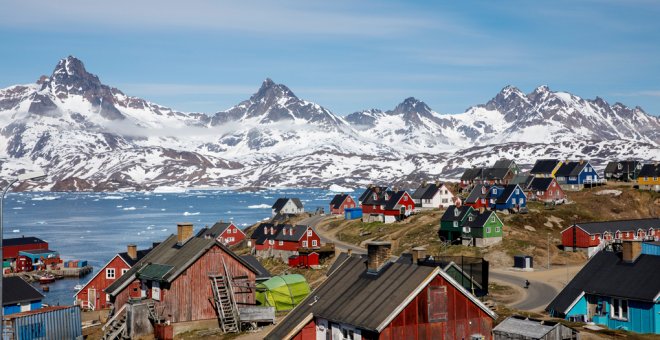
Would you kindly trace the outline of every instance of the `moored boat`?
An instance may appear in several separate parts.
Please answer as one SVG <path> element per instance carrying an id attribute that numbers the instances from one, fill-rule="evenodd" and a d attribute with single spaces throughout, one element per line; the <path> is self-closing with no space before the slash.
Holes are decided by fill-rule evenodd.
<path id="1" fill-rule="evenodd" d="M 50 283 L 54 282 L 56 278 L 51 274 L 44 274 L 39 277 L 39 282 L 43 284 Z"/>

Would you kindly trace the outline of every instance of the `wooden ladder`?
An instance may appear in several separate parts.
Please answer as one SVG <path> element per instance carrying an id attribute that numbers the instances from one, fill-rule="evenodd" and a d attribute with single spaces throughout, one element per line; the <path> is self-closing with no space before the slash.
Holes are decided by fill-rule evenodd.
<path id="1" fill-rule="evenodd" d="M 104 340 L 125 339 L 129 338 L 127 332 L 127 320 L 128 314 L 126 311 L 126 306 L 129 304 L 125 304 L 102 328 L 104 334 L 102 338 Z"/>
<path id="2" fill-rule="evenodd" d="M 231 285 L 232 280 L 225 262 L 223 258 L 223 263 L 224 275 L 209 275 L 214 295 L 215 305 L 223 332 L 228 333 L 235 333 L 240 331 L 239 322 L 240 322 L 238 310 L 232 286 Z"/>

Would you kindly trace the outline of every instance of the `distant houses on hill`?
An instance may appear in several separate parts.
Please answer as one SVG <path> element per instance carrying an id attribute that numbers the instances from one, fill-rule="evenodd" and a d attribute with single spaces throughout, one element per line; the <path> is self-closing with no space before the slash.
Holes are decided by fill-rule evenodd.
<path id="1" fill-rule="evenodd" d="M 618 220 L 595 222 L 581 222 L 575 223 L 561 232 L 562 244 L 565 251 L 584 251 L 590 258 L 599 251 L 609 245 L 619 244 L 626 240 L 635 240 L 660 241 L 660 218 L 644 218 L 646 219 Z"/>
<path id="2" fill-rule="evenodd" d="M 412 195 L 412 197 L 417 209 L 430 209 L 445 208 L 454 203 L 455 198 L 452 192 L 448 188 L 445 183 L 435 182 L 437 183 L 422 183 L 415 191 Z"/>

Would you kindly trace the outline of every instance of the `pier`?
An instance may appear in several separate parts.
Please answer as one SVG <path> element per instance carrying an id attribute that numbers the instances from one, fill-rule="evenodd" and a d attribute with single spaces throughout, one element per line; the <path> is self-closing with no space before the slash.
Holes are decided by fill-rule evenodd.
<path id="1" fill-rule="evenodd" d="M 83 267 L 53 269 L 25 272 L 13 273 L 9 273 L 5 274 L 5 277 L 15 276 L 19 276 L 29 282 L 39 282 L 39 277 L 45 274 L 52 274 L 56 279 L 67 278 L 80 278 L 85 276 L 93 271 L 93 266 L 85 266 Z"/>

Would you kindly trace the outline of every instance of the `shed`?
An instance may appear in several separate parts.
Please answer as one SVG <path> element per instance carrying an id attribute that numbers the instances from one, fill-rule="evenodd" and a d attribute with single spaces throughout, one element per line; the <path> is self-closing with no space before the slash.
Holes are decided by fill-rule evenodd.
<path id="1" fill-rule="evenodd" d="M 532 256 L 524 255 L 515 255 L 514 258 L 514 266 L 515 268 L 528 269 L 532 269 L 533 267 L 533 258 Z"/>
<path id="2" fill-rule="evenodd" d="M 494 340 L 525 340 L 529 339 L 558 340 L 579 339 L 579 332 L 572 328 L 557 322 L 527 318 L 523 316 L 513 315 L 502 322 L 493 329 Z"/>
<path id="3" fill-rule="evenodd" d="M 347 208 L 345 209 L 344 210 L 344 216 L 346 220 L 350 220 L 362 218 L 362 208 Z"/>
<path id="4" fill-rule="evenodd" d="M 642 247 L 641 252 L 642 254 L 660 256 L 660 242 L 656 241 L 654 242 L 646 242 L 642 243 Z"/>
<path id="5" fill-rule="evenodd" d="M 307 297 L 310 292 L 310 288 L 304 276 L 297 274 L 284 275 L 277 276 L 256 285 L 256 301 L 263 306 L 274 306 L 277 311 L 284 311 L 291 310 Z"/>
<path id="6" fill-rule="evenodd" d="M 82 338 L 82 327 L 80 309 L 78 306 L 53 306 L 42 308 L 38 310 L 14 314 L 7 317 L 8 329 L 12 334 L 12 339 L 19 340 L 46 339 L 73 339 Z"/>

